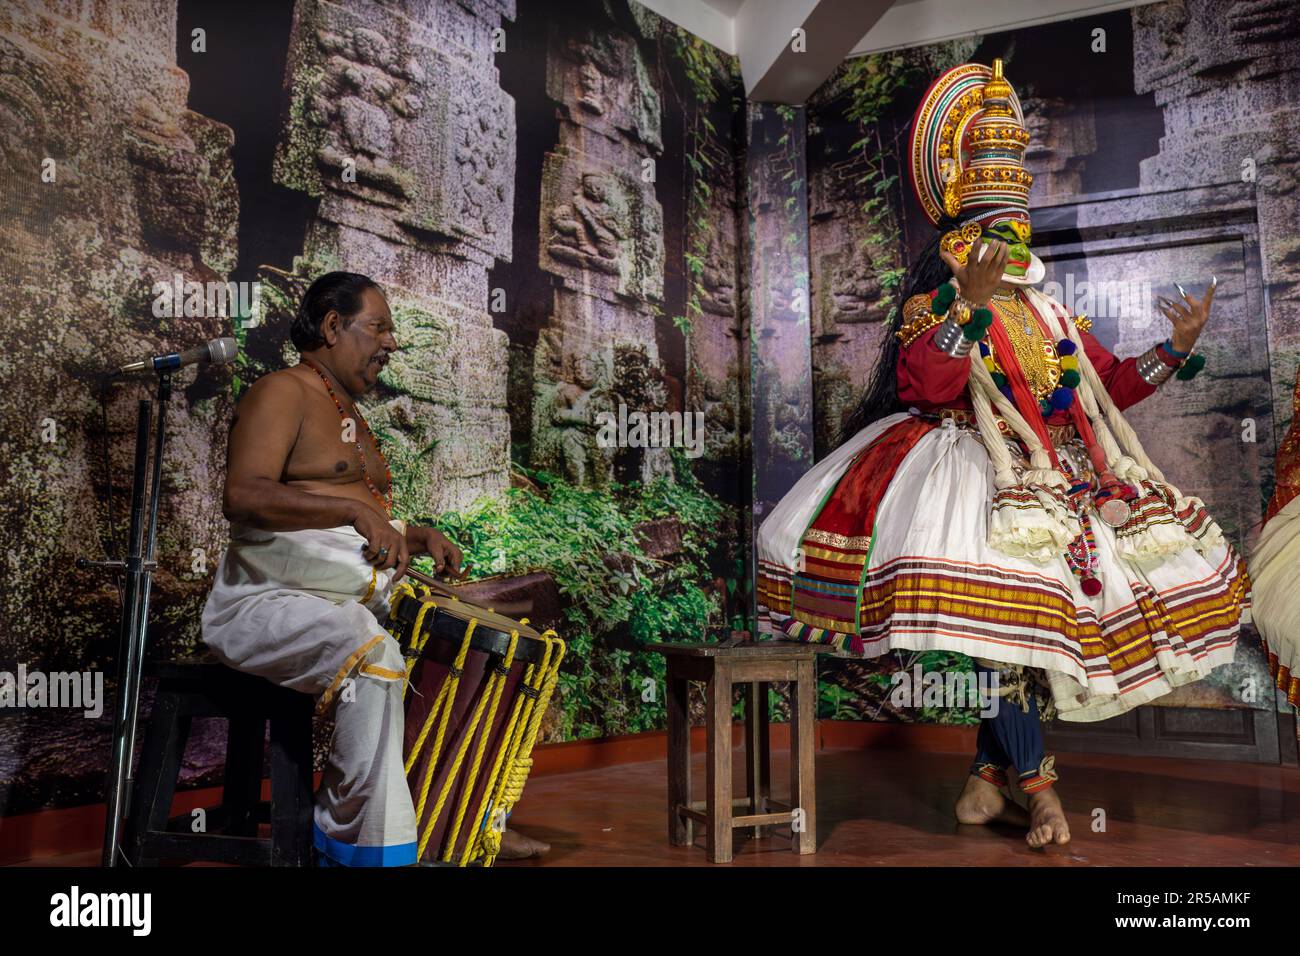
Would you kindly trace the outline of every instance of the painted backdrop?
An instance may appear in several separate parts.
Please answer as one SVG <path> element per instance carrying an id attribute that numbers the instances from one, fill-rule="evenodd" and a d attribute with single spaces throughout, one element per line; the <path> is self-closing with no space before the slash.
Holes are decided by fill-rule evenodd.
<path id="1" fill-rule="evenodd" d="M 117 384 L 105 395 L 107 429 L 102 428 L 98 373 L 127 361 L 234 334 L 244 347 L 237 365 L 181 373 L 170 421 L 149 657 L 179 657 L 196 651 L 198 616 L 227 533 L 220 505 L 227 430 L 237 395 L 259 376 L 294 360 L 286 328 L 301 291 L 320 272 L 337 267 L 370 274 L 387 290 L 400 347 L 363 407 L 392 465 L 399 516 L 440 525 L 465 548 L 477 578 L 529 575 L 530 587 L 555 600 L 554 624 L 571 647 L 544 737 L 553 740 L 637 732 L 663 726 L 662 659 L 642 650 L 648 640 L 717 637 L 742 613 L 740 415 L 741 284 L 738 269 L 740 90 L 736 61 L 627 0 L 556 4 L 532 0 L 380 0 L 237 3 L 177 0 L 34 1 L 0 7 L 0 234 L 9 253 L 0 267 L 6 314 L 0 326 L 0 523 L 6 528 L 6 586 L 0 593 L 0 669 L 88 670 L 109 675 L 107 707 L 97 719 L 64 709 L 0 709 L 0 815 L 100 798 L 111 723 L 118 589 L 106 576 L 74 571 L 74 558 L 113 555 L 124 539 L 136 400 L 150 394 L 148 381 Z M 662 442 L 600 440 L 601 413 L 621 410 L 701 423 Z M 187 759 L 186 780 L 211 782 L 221 763 L 220 727 L 203 727 Z M 212 288 L 245 294 L 215 301 Z"/>

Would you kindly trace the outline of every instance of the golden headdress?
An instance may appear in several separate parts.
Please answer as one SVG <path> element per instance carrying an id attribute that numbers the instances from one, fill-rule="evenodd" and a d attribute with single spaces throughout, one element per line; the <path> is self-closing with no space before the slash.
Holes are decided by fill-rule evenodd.
<path id="1" fill-rule="evenodd" d="M 977 209 L 976 221 L 986 227 L 1000 221 L 1028 224 L 1028 193 L 1033 177 L 1024 167 L 1023 158 L 1029 139 L 1018 97 L 1004 77 L 1002 59 L 995 59 L 992 68 L 976 63 L 963 64 L 945 72 L 931 85 L 918 109 L 912 124 L 910 167 L 914 191 L 929 221 L 936 225 L 943 214 L 954 216 Z"/>

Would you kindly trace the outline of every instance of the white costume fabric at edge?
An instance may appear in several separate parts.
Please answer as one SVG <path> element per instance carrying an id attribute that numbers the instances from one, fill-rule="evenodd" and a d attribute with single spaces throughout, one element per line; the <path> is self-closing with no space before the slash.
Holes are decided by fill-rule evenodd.
<path id="1" fill-rule="evenodd" d="M 313 817 L 316 849 L 336 863 L 361 866 L 404 865 L 416 860 L 416 822 L 402 761 L 404 661 L 398 644 L 384 629 L 394 572 L 376 570 L 361 554 L 366 540 L 351 527 L 274 532 L 232 525 L 230 545 L 217 567 L 215 582 L 202 616 L 203 640 L 227 666 L 318 697 L 317 713 L 334 708 L 335 727 Z M 394 528 L 405 531 L 401 520 L 392 521 Z"/>

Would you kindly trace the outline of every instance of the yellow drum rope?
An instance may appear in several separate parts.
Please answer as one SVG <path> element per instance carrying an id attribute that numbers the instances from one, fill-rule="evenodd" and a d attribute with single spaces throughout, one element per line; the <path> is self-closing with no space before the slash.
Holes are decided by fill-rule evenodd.
<path id="1" fill-rule="evenodd" d="M 405 773 L 409 775 L 419 755 L 433 723 L 441 716 L 442 720 L 435 743 L 434 755 L 430 765 L 436 764 L 457 688 L 473 629 L 472 623 L 467 632 L 448 676 L 441 685 L 419 734 L 405 763 Z M 406 664 L 407 683 L 403 688 L 403 698 L 410 681 L 410 675 L 430 635 L 423 631 L 424 616 L 428 611 L 437 608 L 426 587 L 421 595 L 425 598 L 413 628 Z M 401 587 L 407 589 L 398 595 L 398 600 L 416 596 L 413 588 L 404 583 Z M 393 605 L 394 611 L 397 605 L 396 600 Z"/>
<path id="2" fill-rule="evenodd" d="M 457 751 L 427 823 L 420 835 L 417 851 L 417 858 L 422 857 L 442 809 L 456 780 L 456 776 L 475 737 L 490 696 L 493 703 L 492 709 L 488 716 L 489 727 L 495 712 L 495 705 L 500 696 L 500 690 L 505 678 L 494 671 L 480 695 L 461 744 Z M 430 780 L 427 774 L 422 786 L 420 801 L 421 807 L 427 795 Z M 472 773 L 464 785 L 472 790 L 474 778 Z M 506 668 L 510 664 L 514 648 L 512 640 L 509 656 L 506 660 Z M 471 618 L 470 631 L 477 624 L 477 620 Z M 450 859 L 449 849 L 443 859 Z M 417 809 L 417 820 L 421 818 Z"/>
<path id="3" fill-rule="evenodd" d="M 483 820 L 488 813 L 492 819 L 482 826 L 476 840 L 466 847 L 460 865 L 465 865 L 472 857 L 485 856 L 485 865 L 491 866 L 499 852 L 505 815 L 520 798 L 524 784 L 532 765 L 531 752 L 551 696 L 558 679 L 558 670 L 565 652 L 565 645 L 551 629 L 540 635 L 545 642 L 544 659 L 538 664 L 529 666 L 524 678 L 525 688 L 518 699 L 506 731 L 506 744 L 499 753 L 484 799 L 485 805 L 480 806 L 478 819 Z M 502 821 L 500 829 L 495 825 L 498 819 Z M 504 761 L 504 773 L 499 772 Z"/>
<path id="4" fill-rule="evenodd" d="M 418 736 L 405 762 L 405 773 L 409 775 L 421 754 L 430 731 L 435 721 L 439 723 L 432 754 L 425 768 L 416 813 L 418 820 L 422 814 L 453 709 L 460 678 L 477 622 L 471 619 L 449 673 L 442 683 Z M 411 645 L 416 653 L 411 655 L 407 663 L 408 682 L 419 652 L 423 650 L 429 635 L 421 632 L 424 616 L 428 610 L 437 606 L 424 588 L 425 603 L 417 617 L 416 625 L 412 632 Z M 407 589 L 398 597 L 416 596 L 413 588 L 404 583 L 401 587 Z"/>
<path id="5" fill-rule="evenodd" d="M 500 851 L 501 833 L 492 823 L 519 801 L 532 764 L 531 753 L 557 681 L 559 668 L 566 646 L 551 629 L 540 635 L 545 644 L 542 662 L 528 665 L 523 680 L 523 690 L 516 700 L 475 816 L 479 831 L 468 838 L 457 865 L 464 866 L 482 856 L 489 867 Z M 419 839 L 417 857 L 422 857 L 471 744 L 477 735 L 477 744 L 452 828 L 444 840 L 443 861 L 450 862 L 479 773 L 497 709 L 516 653 L 519 631 L 512 631 L 506 656 L 495 667 L 477 703 L 468 728 Z M 471 639 L 478 621 L 471 617 L 457 654 L 404 764 L 408 775 L 420 758 L 435 720 L 439 725 L 421 782 L 415 818 L 421 820 L 440 757 Z M 425 587 L 420 595 L 405 581 L 396 588 L 391 605 L 394 612 L 401 601 L 419 596 L 423 602 L 412 629 L 406 670 L 408 679 L 430 635 L 423 628 L 425 613 L 438 607 Z"/>
<path id="6" fill-rule="evenodd" d="M 423 628 L 425 615 L 431 610 L 436 610 L 438 606 L 431 596 L 427 586 L 422 591 L 423 600 L 412 629 L 412 634 L 409 651 L 405 664 L 405 670 L 407 679 L 403 686 L 403 700 L 410 683 L 410 676 L 430 635 Z M 400 602 L 409 597 L 417 597 L 414 589 L 407 581 L 398 586 L 391 605 L 390 615 L 395 613 Z"/>
<path id="7" fill-rule="evenodd" d="M 435 715 L 440 713 L 439 726 L 421 783 L 416 809 L 416 820 L 421 819 L 438 761 L 442 755 L 442 748 L 455 702 L 460 679 L 477 621 L 471 620 L 468 626 L 456 658 L 448 675 L 444 680 L 429 716 L 407 759 L 407 774 L 419 758 Z M 430 823 L 430 828 L 441 809 L 460 763 L 458 756 L 435 806 Z M 421 855 L 429 838 L 427 830 L 418 848 Z"/>
<path id="8" fill-rule="evenodd" d="M 519 695 L 516 699 L 491 771 L 475 816 L 480 822 L 480 830 L 473 838 L 467 841 L 459 865 L 466 866 L 472 856 L 483 855 L 487 830 L 493 831 L 499 850 L 499 836 L 505 825 L 497 827 L 498 803 L 504 781 L 508 779 L 526 729 L 527 717 L 540 690 L 540 678 L 544 675 L 551 652 L 549 640 L 545 646 L 543 660 L 540 665 L 531 664 L 526 668 Z M 501 774 L 503 763 L 508 771 Z M 492 820 L 485 819 L 490 812 Z M 495 851 L 488 855 L 495 858 Z M 536 675 L 538 683 L 533 683 Z M 521 623 L 528 623 L 526 618 Z"/>
<path id="9" fill-rule="evenodd" d="M 484 752 L 493 727 L 494 720 L 517 648 L 519 637 L 518 631 L 512 631 L 506 656 L 494 669 L 488 685 L 492 696 L 486 719 L 479 724 L 477 715 L 469 733 L 474 734 L 475 725 L 481 726 L 471 767 L 457 810 L 454 822 L 444 844 L 443 860 L 450 862 L 464 819 L 466 810 L 474 789 L 483 760 Z M 485 690 L 480 699 L 479 710 L 490 691 Z M 467 841 L 467 850 L 474 842 L 474 834 Z M 476 821 L 481 821 L 482 817 L 476 817 Z M 468 749 L 463 743 L 462 750 Z"/>

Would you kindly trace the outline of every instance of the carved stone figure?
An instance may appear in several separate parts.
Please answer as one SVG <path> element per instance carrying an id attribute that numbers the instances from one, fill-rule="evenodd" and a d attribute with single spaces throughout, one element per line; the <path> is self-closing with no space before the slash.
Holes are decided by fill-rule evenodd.
<path id="1" fill-rule="evenodd" d="M 558 443 L 565 477 L 576 486 L 603 486 L 609 482 L 613 450 L 602 448 L 597 441 L 598 423 L 595 418 L 599 411 L 610 411 L 600 406 L 608 404 L 601 383 L 601 364 L 598 354 L 578 356 L 573 362 L 572 379 L 562 383 L 556 391 L 552 422 L 561 432 Z"/>
<path id="2" fill-rule="evenodd" d="M 716 234 L 710 238 L 707 257 L 700 278 L 702 287 L 700 304 L 703 311 L 722 316 L 734 316 L 736 307 L 735 294 L 736 278 L 734 256 L 734 249 L 724 246 Z"/>
<path id="3" fill-rule="evenodd" d="M 487 36 L 514 12 L 512 5 L 429 4 L 418 0 L 361 0 L 353 5 L 297 0 L 285 82 L 290 99 L 274 172 L 280 184 L 322 197 L 294 274 L 342 268 L 370 275 L 384 287 L 392 310 L 399 345 L 364 411 L 384 433 L 405 480 L 403 507 L 425 515 L 468 506 L 482 495 L 500 492 L 509 484 L 506 333 L 493 327 L 488 311 L 488 268 L 511 255 L 515 145 L 515 104 L 500 88 Z"/>
<path id="4" fill-rule="evenodd" d="M 552 214 L 553 237 L 547 248 L 557 258 L 613 274 L 619 273 L 620 242 L 627 234 L 623 218 L 610 200 L 611 184 L 602 174 L 589 172 L 582 175 L 579 189 L 575 191 L 571 200 L 556 207 Z"/>
<path id="5" fill-rule="evenodd" d="M 882 302 L 881 285 L 872 265 L 865 255 L 856 252 L 847 262 L 834 270 L 831 277 L 831 297 L 834 309 L 833 314 L 835 322 L 850 322 L 879 321 L 884 319 L 889 304 Z"/>

